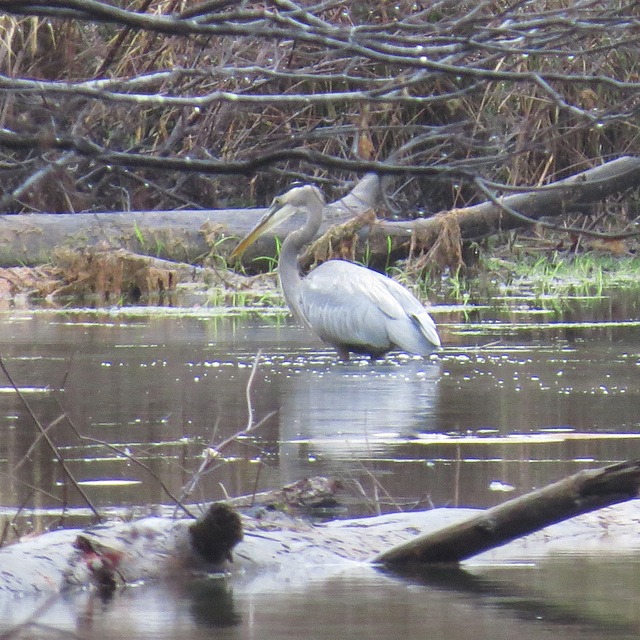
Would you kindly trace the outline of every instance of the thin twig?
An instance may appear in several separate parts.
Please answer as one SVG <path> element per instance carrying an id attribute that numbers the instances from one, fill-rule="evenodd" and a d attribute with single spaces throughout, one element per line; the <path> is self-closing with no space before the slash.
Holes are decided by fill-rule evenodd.
<path id="1" fill-rule="evenodd" d="M 59 424 L 66 417 L 66 413 L 62 413 L 44 428 L 44 432 L 38 434 L 22 457 L 12 468 L 12 473 L 14 473 L 29 460 L 32 453 L 40 442 L 44 437 L 45 433 L 48 433 L 51 429 Z"/>
<path id="2" fill-rule="evenodd" d="M 216 447 L 208 447 L 203 453 L 203 460 L 199 468 L 193 475 L 191 479 L 187 484 L 180 495 L 182 502 L 188 498 L 196 487 L 202 476 L 217 468 L 219 465 L 213 466 L 214 461 L 223 462 L 221 455 L 224 450 L 232 443 L 236 441 L 241 437 L 247 434 L 249 430 L 244 429 L 235 433 L 223 441 Z M 250 431 L 255 431 L 272 417 L 277 414 L 277 409 L 266 415 L 250 429 Z"/>
<path id="3" fill-rule="evenodd" d="M 82 497 L 88 506 L 97 518 L 102 519 L 98 512 L 87 495 L 77 481 L 69 469 L 63 456 L 49 435 L 47 429 L 45 429 L 38 419 L 24 396 L 13 379 L 6 367 L 3 359 L 0 355 L 0 368 L 5 375 L 42 436 L 61 466 L 65 474 Z"/>
<path id="4" fill-rule="evenodd" d="M 144 463 L 139 460 L 134 456 L 114 445 L 108 442 L 86 436 L 78 436 L 83 440 L 104 446 L 130 461 L 143 469 L 153 477 L 159 484 L 163 490 L 176 506 L 182 510 L 188 517 L 197 518 L 171 491 L 158 475 Z"/>
<path id="5" fill-rule="evenodd" d="M 185 486 L 180 495 L 180 500 L 184 501 L 192 494 L 203 475 L 218 467 L 213 465 L 214 461 L 220 461 L 223 451 L 232 443 L 244 436 L 257 429 L 274 415 L 278 412 L 276 411 L 271 412 L 261 419 L 258 423 L 254 424 L 254 414 L 251 395 L 252 388 L 262 351 L 258 350 L 254 360 L 245 391 L 248 417 L 246 426 L 241 430 L 235 433 L 221 442 L 216 446 L 205 449 L 203 453 L 203 459 L 199 467 Z"/>

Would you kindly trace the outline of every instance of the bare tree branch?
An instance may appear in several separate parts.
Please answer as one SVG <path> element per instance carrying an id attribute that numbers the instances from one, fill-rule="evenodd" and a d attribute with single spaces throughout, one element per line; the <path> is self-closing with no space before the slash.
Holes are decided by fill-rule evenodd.
<path id="1" fill-rule="evenodd" d="M 106 164 L 134 167 L 143 167 L 174 171 L 195 172 L 207 174 L 249 174 L 268 166 L 291 160 L 302 160 L 312 165 L 327 168 L 346 169 L 359 172 L 375 172 L 394 175 L 403 174 L 442 175 L 472 179 L 477 174 L 473 169 L 462 167 L 456 168 L 451 165 L 439 166 L 408 166 L 400 164 L 391 164 L 381 161 L 370 161 L 341 158 L 325 154 L 309 149 L 288 149 L 259 154 L 251 159 L 232 161 L 201 160 L 188 157 L 181 158 L 149 156 L 141 154 L 112 151 L 96 144 L 86 138 L 34 136 L 22 136 L 6 129 L 0 129 L 0 145 L 15 149 L 35 149 L 45 147 L 62 151 L 75 151 L 78 155 L 86 156 Z M 474 162 L 470 160 L 467 164 L 471 166 Z"/>
<path id="2" fill-rule="evenodd" d="M 534 0 L 497 6 L 493 1 L 409 3 L 362 5 L 334 0 L 302 5 L 292 0 L 269 0 L 265 3 L 211 0 L 191 4 L 179 14 L 164 0 L 145 0 L 139 10 L 129 10 L 103 0 L 4 0 L 0 6 L 8 18 L 6 36 L 0 45 L 0 167 L 11 171 L 1 187 L 0 202 L 6 211 L 117 209 L 124 193 L 132 209 L 171 208 L 177 201 L 198 206 L 228 206 L 234 201 L 262 205 L 294 178 L 313 179 L 342 190 L 357 172 L 376 170 L 405 182 L 411 172 L 426 177 L 402 193 L 427 213 L 469 204 L 481 197 L 474 178 L 506 185 L 544 184 L 623 154 L 640 155 L 636 123 L 640 102 L 637 66 L 639 3 Z M 429 138 L 411 157 L 392 155 L 402 145 L 423 134 Z M 128 167 L 128 172 L 108 173 L 108 166 Z M 75 162 L 56 163 L 67 153 Z"/>

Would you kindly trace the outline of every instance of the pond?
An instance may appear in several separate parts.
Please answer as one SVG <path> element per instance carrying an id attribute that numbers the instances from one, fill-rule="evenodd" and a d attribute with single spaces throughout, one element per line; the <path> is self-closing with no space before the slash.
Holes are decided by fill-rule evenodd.
<path id="1" fill-rule="evenodd" d="M 21 531 L 41 531 L 58 523 L 63 506 L 65 527 L 87 524 L 86 500 L 72 485 L 33 421 L 36 417 L 88 499 L 101 511 L 144 513 L 145 505 L 172 502 L 201 463 L 204 449 L 225 443 L 220 460 L 200 479 L 191 500 L 212 500 L 274 488 L 310 475 L 336 476 L 344 486 L 342 517 L 437 506 L 491 506 L 585 468 L 640 457 L 640 314 L 637 292 L 614 291 L 596 298 L 504 297 L 487 306 L 439 306 L 433 312 L 446 347 L 427 359 L 394 354 L 376 362 L 356 358 L 347 364 L 281 313 L 182 308 L 7 310 L 0 317 L 0 347 L 3 365 L 22 394 L 22 400 L 4 375 L 0 384 L 0 499 L 6 524 L 15 519 Z M 364 566 L 328 580 L 309 581 L 308 588 L 259 594 L 233 593 L 214 581 L 124 590 L 108 605 L 95 608 L 90 601 L 53 605 L 13 637 L 55 637 L 62 628 L 84 638 L 273 637 L 424 637 L 427 625 L 434 637 L 512 638 L 520 633 L 532 638 L 637 638 L 639 588 L 636 558 L 600 559 L 577 555 L 529 566 L 510 566 L 397 577 Z M 25 601 L 0 610 L 2 630 L 11 629 L 39 606 Z M 255 429 L 246 434 L 250 408 Z"/>

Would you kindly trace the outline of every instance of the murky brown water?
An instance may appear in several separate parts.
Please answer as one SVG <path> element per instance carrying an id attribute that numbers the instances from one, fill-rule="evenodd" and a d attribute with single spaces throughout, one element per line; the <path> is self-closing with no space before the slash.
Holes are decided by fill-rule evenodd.
<path id="1" fill-rule="evenodd" d="M 501 300 L 497 309 L 442 309 L 435 315 L 447 348 L 427 360 L 394 355 L 379 363 L 359 359 L 345 365 L 304 331 L 277 317 L 223 317 L 214 311 L 149 313 L 146 309 L 118 311 L 9 311 L 0 316 L 0 353 L 7 368 L 41 424 L 46 427 L 66 411 L 74 426 L 63 420 L 48 431 L 89 498 L 100 508 L 171 501 L 158 484 L 158 476 L 176 496 L 200 463 L 202 449 L 240 431 L 247 422 L 246 388 L 257 351 L 263 350 L 250 392 L 256 421 L 277 410 L 255 433 L 224 450 L 229 459 L 203 478 L 195 497 L 210 500 L 275 487 L 308 475 L 339 475 L 351 492 L 345 500 L 352 515 L 419 505 L 489 506 L 584 468 L 640 456 L 640 315 L 636 296 L 619 294 L 593 301 Z M 363 568 L 288 594 L 235 595 L 212 583 L 179 586 L 169 599 L 160 587 L 129 590 L 89 618 L 76 600 L 65 608 L 58 603 L 39 620 L 72 630 L 86 638 L 181 637 L 229 637 L 424 637 L 427 626 L 434 637 L 512 638 L 521 633 L 531 638 L 636 638 L 640 589 L 629 561 L 616 566 L 591 560 L 488 572 L 399 579 Z M 61 468 L 43 441 L 33 445 L 37 432 L 32 418 L 5 378 L 0 383 L 0 505 L 40 507 L 28 520 L 36 530 L 49 524 L 48 509 L 83 506 L 79 494 L 65 483 Z M 0 614 L 6 628 L 27 613 L 28 605 Z"/>

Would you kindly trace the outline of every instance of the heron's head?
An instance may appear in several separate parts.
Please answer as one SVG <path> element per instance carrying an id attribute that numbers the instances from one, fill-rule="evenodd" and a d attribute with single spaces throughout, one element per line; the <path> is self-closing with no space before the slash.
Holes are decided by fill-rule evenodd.
<path id="1" fill-rule="evenodd" d="M 276 227 L 296 213 L 302 210 L 307 210 L 315 206 L 324 207 L 325 201 L 321 191 L 313 185 L 303 185 L 292 189 L 274 199 L 267 211 L 258 223 L 238 245 L 231 254 L 231 259 L 239 256 L 262 235 Z"/>

